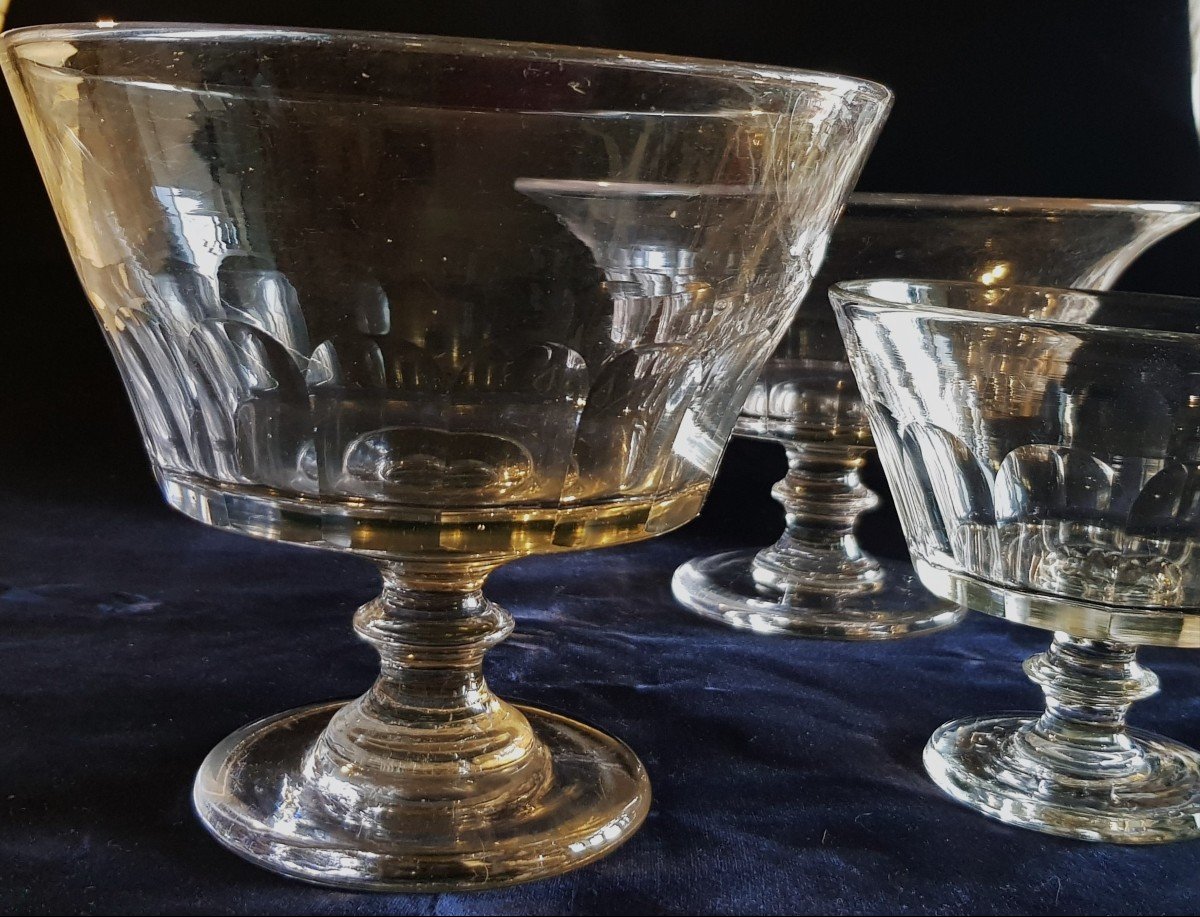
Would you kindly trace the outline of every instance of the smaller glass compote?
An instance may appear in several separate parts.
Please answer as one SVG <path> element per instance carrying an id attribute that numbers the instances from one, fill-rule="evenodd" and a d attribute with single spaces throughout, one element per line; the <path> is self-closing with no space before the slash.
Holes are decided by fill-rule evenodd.
<path id="1" fill-rule="evenodd" d="M 1200 647 L 1200 328 L 1200 299 L 902 280 L 839 283 L 831 292 L 881 456 L 921 581 L 938 596 L 980 611 L 1056 632 L 1050 649 L 1026 661 L 1025 672 L 1047 695 L 1044 713 L 961 719 L 937 729 L 924 752 L 927 771 L 946 793 L 989 816 L 1035 830 L 1087 840 L 1145 843 L 1200 837 L 1200 753 L 1174 741 L 1125 726 L 1130 705 L 1157 692 L 1159 680 L 1134 659 L 1137 645 Z"/>
<path id="2" fill-rule="evenodd" d="M 886 639 L 939 629 L 957 623 L 963 612 L 921 587 L 909 563 L 871 556 L 862 551 L 853 533 L 861 515 L 878 505 L 878 498 L 860 481 L 860 470 L 872 445 L 866 417 L 827 298 L 829 284 L 843 279 L 897 274 L 978 281 L 990 285 L 1025 283 L 1107 289 L 1147 247 L 1197 218 L 1196 204 L 993 196 L 855 194 L 835 230 L 822 268 L 779 347 L 764 369 L 741 410 L 736 434 L 781 444 L 787 452 L 789 472 L 771 491 L 785 509 L 786 529 L 776 543 L 761 550 L 726 552 L 694 559 L 677 570 L 672 587 L 678 600 L 695 612 L 730 625 L 762 632 L 843 639 Z"/>

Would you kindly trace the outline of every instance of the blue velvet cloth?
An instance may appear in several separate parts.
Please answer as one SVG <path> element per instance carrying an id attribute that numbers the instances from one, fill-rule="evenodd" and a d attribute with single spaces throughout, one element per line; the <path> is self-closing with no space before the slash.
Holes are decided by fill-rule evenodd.
<path id="1" fill-rule="evenodd" d="M 551 880 L 485 893 L 429 895 L 351 894 L 288 881 L 236 859 L 208 837 L 189 809 L 193 771 L 214 743 L 249 721 L 305 703 L 360 693 L 374 675 L 374 656 L 349 630 L 349 613 L 378 588 L 373 566 L 359 559 L 256 541 L 204 528 L 153 501 L 95 488 L 5 495 L 0 622 L 0 911 L 20 913 L 303 913 L 488 914 L 697 913 L 1196 913 L 1200 842 L 1134 849 L 1056 839 L 994 823 L 942 797 L 921 770 L 921 749 L 931 730 L 950 717 L 1036 707 L 1041 695 L 1021 674 L 1020 661 L 1047 645 L 1049 634 L 978 616 L 950 632 L 887 645 L 783 640 L 737 632 L 693 618 L 672 602 L 668 584 L 672 568 L 695 553 L 770 540 L 775 519 L 766 493 L 717 493 L 702 521 L 666 538 L 624 548 L 519 561 L 493 575 L 488 593 L 513 611 L 519 630 L 489 656 L 489 680 L 502 695 L 567 712 L 625 739 L 644 760 L 654 785 L 653 812 L 630 843 L 597 864 Z M 1142 654 L 1163 679 L 1164 695 L 1136 708 L 1135 722 L 1200 746 L 1200 700 L 1193 654 L 1152 648 Z M 895 522 L 878 513 L 865 526 L 872 533 Z M 730 460 L 735 464 L 759 455 L 738 447 Z"/>

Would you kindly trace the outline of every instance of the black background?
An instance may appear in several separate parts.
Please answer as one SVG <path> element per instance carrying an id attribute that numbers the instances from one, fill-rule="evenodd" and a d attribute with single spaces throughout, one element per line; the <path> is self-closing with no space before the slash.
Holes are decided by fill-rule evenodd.
<path id="1" fill-rule="evenodd" d="M 1020 676 L 1019 659 L 1045 645 L 1048 635 L 978 616 L 947 634 L 884 647 L 772 641 L 701 624 L 673 607 L 666 585 L 671 567 L 697 552 L 770 542 L 782 523 L 768 488 L 785 470 L 780 448 L 734 441 L 703 516 L 679 534 L 627 549 L 522 561 L 497 573 L 488 588 L 517 615 L 519 632 L 490 655 L 489 677 L 502 694 L 565 709 L 628 740 L 650 768 L 657 801 L 649 822 L 625 851 L 571 877 L 476 898 L 374 898 L 318 891 L 241 864 L 205 838 L 188 810 L 187 785 L 202 755 L 234 727 L 293 705 L 361 691 L 376 663 L 354 640 L 343 614 L 378 588 L 369 563 L 248 541 L 191 524 L 159 500 L 121 384 L 71 267 L 11 102 L 0 92 L 0 516 L 6 521 L 0 579 L 0 910 L 19 912 L 593 912 L 769 912 L 1195 913 L 1196 844 L 1134 849 L 1064 842 L 996 825 L 945 800 L 921 773 L 920 748 L 934 726 L 950 717 L 1037 704 L 1039 693 Z M 362 28 L 565 43 L 744 60 L 844 72 L 884 81 L 898 93 L 894 112 L 858 185 L 862 190 L 1173 199 L 1200 199 L 1200 148 L 1190 108 L 1187 9 L 1184 0 L 1015 0 L 999 3 L 828 0 L 776 2 L 354 2 L 347 0 L 13 0 L 7 25 L 115 18 Z M 1199 746 L 1200 700 L 1191 653 L 1149 652 L 1170 698 L 1138 706 L 1137 722 Z M 1122 279 L 1124 288 L 1200 295 L 1200 225 L 1154 247 Z M 860 530 L 869 550 L 901 557 L 904 542 L 886 504 Z M 874 461 L 867 479 L 887 494 Z"/>

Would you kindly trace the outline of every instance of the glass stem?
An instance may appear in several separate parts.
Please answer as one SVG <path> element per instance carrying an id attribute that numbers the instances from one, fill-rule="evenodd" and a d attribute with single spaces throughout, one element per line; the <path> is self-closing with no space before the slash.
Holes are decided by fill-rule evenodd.
<path id="1" fill-rule="evenodd" d="M 860 469 L 866 461 L 861 447 L 816 446 L 796 444 L 787 446 L 789 473 L 772 488 L 772 495 L 785 509 L 786 529 L 776 544 L 759 552 L 753 563 L 753 577 L 759 585 L 784 593 L 804 591 L 837 595 L 858 594 L 878 590 L 883 574 L 880 565 L 862 551 L 853 533 L 859 515 L 877 506 L 880 499 L 861 482 Z"/>
<path id="2" fill-rule="evenodd" d="M 482 585 L 492 566 L 383 564 L 383 593 L 359 609 L 354 618 L 355 631 L 378 651 L 382 661 L 379 678 L 366 694 L 339 710 L 309 754 L 305 775 L 319 783 L 328 804 L 354 814 L 369 814 L 370 807 L 417 803 L 478 812 L 510 804 L 543 788 L 551 775 L 549 756 L 520 712 L 491 693 L 481 671 L 484 653 L 507 637 L 514 627 L 510 614 L 482 595 Z"/>
<path id="3" fill-rule="evenodd" d="M 1028 676 L 1044 690 L 1047 708 L 1040 718 L 1021 729 L 1016 735 L 1016 751 L 1051 776 L 1061 779 L 1109 781 L 1143 772 L 1147 766 L 1141 747 L 1126 732 L 1126 716 L 1132 704 L 1158 692 L 1158 677 L 1137 662 L 1133 645 L 1077 638 L 1059 631 L 1049 650 L 1028 659 L 1024 667 Z"/>

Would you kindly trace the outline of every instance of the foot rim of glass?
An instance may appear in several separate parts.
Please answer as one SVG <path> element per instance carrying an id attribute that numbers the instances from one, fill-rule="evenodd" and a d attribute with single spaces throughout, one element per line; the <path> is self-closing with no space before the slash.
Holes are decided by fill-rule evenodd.
<path id="1" fill-rule="evenodd" d="M 937 729 L 924 750 L 924 764 L 929 775 L 943 791 L 966 806 L 1005 823 L 1049 834 L 1081 840 L 1129 844 L 1153 844 L 1200 838 L 1200 752 L 1153 733 L 1131 729 L 1125 731 L 1130 740 L 1140 745 L 1149 767 L 1135 776 L 1116 780 L 1071 780 L 1024 767 L 1011 748 L 1017 731 L 1038 719 L 1037 714 L 957 719 Z"/>
<path id="2" fill-rule="evenodd" d="M 756 550 L 746 550 L 695 558 L 676 569 L 671 585 L 675 598 L 688 609 L 702 616 L 736 628 L 777 635 L 842 640 L 888 640 L 935 632 L 956 625 L 967 613 L 964 608 L 936 597 L 922 586 L 909 563 L 874 557 L 884 573 L 875 591 L 839 596 L 803 591 L 773 594 L 756 584 L 751 572 Z"/>
<path id="3" fill-rule="evenodd" d="M 321 805 L 319 790 L 303 774 L 304 757 L 344 701 L 309 706 L 269 717 L 235 732 L 215 748 L 203 762 L 193 788 L 193 802 L 199 818 L 216 839 L 239 856 L 272 871 L 320 885 L 372 891 L 458 891 L 505 886 L 557 875 L 603 857 L 625 842 L 643 823 L 651 803 L 648 775 L 634 753 L 625 744 L 584 724 L 535 708 L 517 706 L 551 756 L 553 773 L 542 794 L 510 808 L 477 816 L 460 812 L 439 821 L 426 804 L 414 802 L 412 823 L 423 825 L 423 831 L 386 830 L 376 818 L 370 831 L 334 815 Z M 390 812 L 389 826 L 408 823 L 404 812 Z"/>

